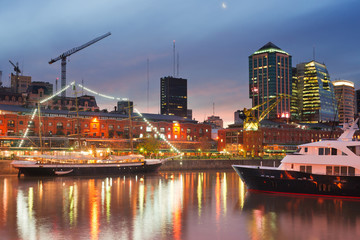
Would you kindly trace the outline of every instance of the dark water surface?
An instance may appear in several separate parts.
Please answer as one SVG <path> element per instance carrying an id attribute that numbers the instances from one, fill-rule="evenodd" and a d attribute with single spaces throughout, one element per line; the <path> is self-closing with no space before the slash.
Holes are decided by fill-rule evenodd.
<path id="1" fill-rule="evenodd" d="M 160 172 L 159 174 L 115 177 L 81 178 L 18 178 L 14 176 L 0 176 L 0 239 L 167 239 L 310 239 L 360 239 L 360 200 L 331 198 L 289 196 L 248 192 L 236 173 L 232 171 L 226 172 L 207 171 L 205 172 Z"/>

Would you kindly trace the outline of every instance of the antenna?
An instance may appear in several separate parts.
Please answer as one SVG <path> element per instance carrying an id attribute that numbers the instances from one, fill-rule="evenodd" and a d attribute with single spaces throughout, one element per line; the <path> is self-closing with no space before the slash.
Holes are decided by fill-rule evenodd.
<path id="1" fill-rule="evenodd" d="M 175 78 L 175 40 L 173 40 L 173 75 Z"/>
<path id="2" fill-rule="evenodd" d="M 149 112 L 149 57 L 147 60 L 147 112 Z"/>
<path id="3" fill-rule="evenodd" d="M 177 53 L 177 77 L 179 77 L 179 53 Z"/>
<path id="4" fill-rule="evenodd" d="M 315 44 L 313 47 L 313 61 L 315 61 Z"/>

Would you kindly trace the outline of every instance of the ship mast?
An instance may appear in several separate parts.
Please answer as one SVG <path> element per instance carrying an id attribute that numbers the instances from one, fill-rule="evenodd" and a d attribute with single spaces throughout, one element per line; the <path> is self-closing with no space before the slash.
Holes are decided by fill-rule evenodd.
<path id="1" fill-rule="evenodd" d="M 133 138 L 132 125 L 131 110 L 130 102 L 128 99 L 128 103 L 129 119 L 129 123 L 130 127 L 129 125 L 130 142 L 130 146 L 131 150 L 130 154 L 133 154 Z"/>
<path id="2" fill-rule="evenodd" d="M 40 151 L 42 155 L 43 153 L 42 139 L 41 124 L 41 117 L 40 108 L 41 110 L 40 104 L 40 100 L 37 105 L 38 105 L 38 109 L 39 125 L 39 135 L 40 147 Z"/>

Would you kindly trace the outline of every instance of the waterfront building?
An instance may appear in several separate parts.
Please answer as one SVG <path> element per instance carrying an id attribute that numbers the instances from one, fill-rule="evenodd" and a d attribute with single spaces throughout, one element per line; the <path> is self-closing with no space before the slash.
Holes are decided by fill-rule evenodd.
<path id="1" fill-rule="evenodd" d="M 33 81 L 35 82 L 31 82 L 27 90 L 26 89 L 28 106 L 35 106 L 35 103 L 39 101 L 52 95 L 53 93 L 53 84 L 47 82 Z"/>
<path id="2" fill-rule="evenodd" d="M 94 96 L 84 95 L 77 97 L 77 99 L 74 97 L 63 97 L 57 96 L 53 98 L 49 104 L 46 103 L 47 108 L 57 110 L 65 110 L 76 111 L 76 105 L 78 106 L 78 110 L 81 111 L 99 111 L 99 107 L 97 105 L 96 100 Z"/>
<path id="3" fill-rule="evenodd" d="M 300 124 L 289 124 L 276 122 L 267 120 L 262 120 L 260 129 L 256 131 L 244 131 L 242 127 L 237 127 L 218 130 L 218 151 L 224 151 L 234 155 L 238 155 L 250 157 L 255 156 L 265 157 L 270 156 L 283 156 L 287 153 L 294 152 L 299 144 L 301 144 L 318 141 L 322 139 L 337 138 L 341 135 L 342 130 L 338 128 L 334 129 L 329 125 L 317 123 L 318 124 L 310 124 L 306 123 Z M 358 130 L 355 137 L 359 140 L 360 134 Z"/>
<path id="4" fill-rule="evenodd" d="M 169 76 L 160 79 L 161 81 L 161 97 L 160 101 L 161 105 L 161 115 L 173 115 L 183 117 L 188 117 L 187 106 L 187 79 L 179 78 Z"/>
<path id="5" fill-rule="evenodd" d="M 58 138 L 76 139 L 77 134 L 81 136 L 83 142 L 88 143 L 87 146 L 91 143 L 101 147 L 105 147 L 109 146 L 122 150 L 129 150 L 130 133 L 136 144 L 144 138 L 153 137 L 160 140 L 159 133 L 178 148 L 184 150 L 196 150 L 205 142 L 211 142 L 211 125 L 202 123 L 182 117 L 156 114 L 143 114 L 143 117 L 147 119 L 151 123 L 154 128 L 149 127 L 143 118 L 134 113 L 133 118 L 130 124 L 128 115 L 121 114 L 114 112 L 110 113 L 104 112 L 78 111 L 79 117 L 77 117 L 77 113 L 72 111 L 48 109 L 41 109 L 42 135 L 47 142 L 47 146 L 51 146 L 51 141 Z M 10 146 L 15 147 L 28 127 L 29 127 L 28 136 L 33 141 L 27 141 L 27 147 L 31 146 L 39 140 L 39 119 L 37 116 L 31 121 L 32 108 L 25 108 L 20 106 L 0 105 L 0 135 L 3 140 L 8 142 L 11 137 Z M 164 150 L 170 147 L 163 143 Z"/>
<path id="6" fill-rule="evenodd" d="M 334 86 L 335 96 L 337 101 L 338 113 L 339 122 L 341 123 L 348 122 L 352 122 L 354 121 L 355 109 L 355 92 L 354 83 L 350 81 L 344 80 L 337 80 L 332 82 Z"/>
<path id="7" fill-rule="evenodd" d="M 328 122 L 333 121 L 337 121 L 337 107 L 333 84 L 332 83 L 327 69 L 325 65 L 314 61 L 309 61 L 311 62 L 297 64 L 297 81 L 299 82 L 297 92 L 298 92 L 299 106 L 301 113 L 301 122 L 308 123 Z"/>
<path id="8" fill-rule="evenodd" d="M 268 100 L 281 94 L 291 95 L 292 73 L 292 56 L 272 43 L 269 42 L 251 55 L 249 57 L 249 96 L 252 100 L 252 107 L 266 103 L 255 111 L 255 114 L 258 118 L 264 110 L 268 108 L 271 104 Z M 273 119 L 286 118 L 290 118 L 290 98 L 285 98 L 268 114 L 267 118 Z"/>
<path id="9" fill-rule="evenodd" d="M 11 88 L 12 92 L 17 93 L 25 93 L 30 85 L 31 83 L 31 76 L 27 76 L 15 75 L 11 73 Z"/>

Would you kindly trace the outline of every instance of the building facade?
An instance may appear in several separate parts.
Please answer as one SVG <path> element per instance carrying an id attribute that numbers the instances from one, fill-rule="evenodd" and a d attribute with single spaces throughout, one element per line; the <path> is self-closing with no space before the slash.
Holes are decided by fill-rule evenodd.
<path id="1" fill-rule="evenodd" d="M 354 121 L 355 111 L 355 92 L 354 83 L 350 81 L 344 80 L 337 80 L 332 82 L 334 86 L 335 96 L 337 101 L 338 113 L 339 122 L 342 123 L 348 122 L 352 122 Z"/>
<path id="2" fill-rule="evenodd" d="M 131 134 L 135 142 L 138 139 L 149 137 L 160 138 L 159 134 L 163 134 L 166 139 L 179 148 L 189 149 L 193 148 L 196 149 L 201 142 L 211 141 L 211 126 L 208 124 L 201 124 L 196 121 L 174 116 L 167 116 L 156 114 L 142 114 L 156 129 L 158 133 L 147 124 L 144 119 L 135 114 L 133 119 L 130 123 L 128 116 L 115 113 L 93 112 L 78 112 L 79 118 L 76 113 L 65 110 L 59 110 L 41 109 L 41 121 L 42 125 L 41 130 L 42 136 L 46 138 L 55 137 L 73 137 L 79 134 L 83 138 L 93 139 L 93 141 L 105 141 L 106 139 L 110 141 L 129 141 Z M 0 137 L 17 136 L 19 140 L 28 127 L 28 137 L 39 137 L 39 117 L 37 116 L 31 120 L 32 109 L 25 108 L 20 106 L 0 105 Z M 31 146 L 31 140 L 26 143 Z"/>
<path id="3" fill-rule="evenodd" d="M 328 122 L 333 121 L 337 121 L 337 108 L 336 101 L 333 84 L 330 80 L 329 74 L 325 65 L 315 61 L 311 61 L 307 63 L 301 63 L 297 65 L 297 79 L 300 87 L 297 89 L 299 101 L 299 105 L 301 114 L 301 122 L 308 123 Z"/>
<path id="4" fill-rule="evenodd" d="M 187 108 L 187 79 L 177 78 L 168 76 L 170 77 L 165 77 L 160 79 L 161 83 L 161 97 L 160 101 L 161 105 L 161 115 L 173 115 L 183 117 L 188 117 Z"/>
<path id="5" fill-rule="evenodd" d="M 17 93 L 25 93 L 30 85 L 31 83 L 31 76 L 24 76 L 11 74 L 11 88 L 12 92 Z"/>
<path id="6" fill-rule="evenodd" d="M 261 115 L 261 112 L 268 108 L 273 103 L 268 101 L 272 98 L 276 98 L 279 94 L 291 95 L 292 87 L 292 56 L 272 43 L 270 42 L 249 56 L 249 96 L 252 100 L 252 107 L 266 103 L 257 109 L 256 114 L 257 117 Z M 285 98 L 269 113 L 267 118 L 273 119 L 282 118 L 290 118 L 290 98 Z"/>

